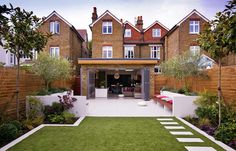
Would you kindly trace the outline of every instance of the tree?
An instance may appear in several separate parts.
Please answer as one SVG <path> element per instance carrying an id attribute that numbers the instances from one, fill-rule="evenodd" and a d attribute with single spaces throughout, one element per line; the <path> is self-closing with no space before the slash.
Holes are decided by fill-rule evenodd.
<path id="1" fill-rule="evenodd" d="M 20 60 L 23 56 L 32 58 L 33 56 L 32 50 L 39 51 L 41 51 L 44 47 L 46 45 L 49 34 L 44 34 L 39 31 L 38 32 L 38 28 L 41 24 L 41 19 L 34 15 L 32 11 L 28 12 L 23 9 L 21 9 L 18 7 L 13 9 L 11 5 L 11 9 L 7 9 L 5 5 L 4 5 L 0 8 L 5 8 L 5 12 L 1 12 L 1 17 L 4 18 L 3 22 L 4 24 L 0 27 L 4 29 L 1 33 L 1 39 L 5 42 L 1 44 L 5 50 L 6 50 L 12 53 L 16 56 L 17 62 L 17 67 L 16 86 L 16 90 L 17 118 L 19 121 L 19 72 Z"/>
<path id="2" fill-rule="evenodd" d="M 219 127 L 221 124 L 221 102 L 222 98 L 221 85 L 221 69 L 222 65 L 221 63 L 222 59 L 230 54 L 232 54 L 236 53 L 236 11 L 235 13 L 236 5 L 236 0 L 232 0 L 228 2 L 228 4 L 225 10 L 216 14 L 215 19 L 211 21 L 204 31 L 197 40 L 201 48 L 208 52 L 211 56 L 213 58 L 218 61 L 219 66 L 218 73 L 218 89 L 217 87 L 218 95 L 219 115 Z"/>
<path id="3" fill-rule="evenodd" d="M 35 74 L 40 76 L 44 81 L 45 87 L 48 92 L 48 90 L 49 88 L 51 83 L 56 80 L 65 79 L 63 80 L 70 78 L 72 71 L 71 65 L 67 59 L 61 58 L 52 57 L 47 53 L 45 52 L 41 52 L 38 56 L 38 58 L 39 59 L 35 60 L 35 64 L 33 66 L 32 70 Z"/>
<path id="4" fill-rule="evenodd" d="M 184 80 L 185 89 L 186 88 L 188 87 L 187 83 L 186 78 L 190 76 L 201 76 L 203 75 L 203 71 L 201 70 L 199 70 L 199 66 L 198 66 L 200 58 L 200 56 L 198 55 L 192 55 L 191 53 L 187 52 L 186 52 L 182 55 L 176 56 L 176 57 L 169 60 L 161 64 L 162 73 L 167 76 L 172 77 L 179 80 Z"/>

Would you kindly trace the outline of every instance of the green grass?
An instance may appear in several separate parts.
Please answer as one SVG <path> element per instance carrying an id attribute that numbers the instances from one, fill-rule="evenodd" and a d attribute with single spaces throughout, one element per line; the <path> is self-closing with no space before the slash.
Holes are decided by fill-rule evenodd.
<path id="1" fill-rule="evenodd" d="M 11 148 L 10 150 L 15 151 L 72 151 L 181 151 L 185 150 L 184 145 L 194 145 L 211 146 L 218 150 L 224 150 L 203 136 L 194 131 L 176 119 L 175 120 L 192 132 L 194 133 L 194 137 L 198 137 L 203 139 L 205 143 L 183 143 L 177 142 L 175 136 L 171 135 L 168 130 L 165 129 L 156 118 L 114 118 L 88 117 L 77 127 L 45 127 Z"/>

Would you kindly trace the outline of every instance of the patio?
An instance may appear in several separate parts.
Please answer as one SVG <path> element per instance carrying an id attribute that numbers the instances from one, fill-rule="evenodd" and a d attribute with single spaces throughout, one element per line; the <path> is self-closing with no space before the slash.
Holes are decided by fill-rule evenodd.
<path id="1" fill-rule="evenodd" d="M 172 115 L 171 111 L 163 109 L 163 107 L 162 107 L 157 104 L 155 104 L 153 100 L 149 101 L 146 101 L 147 105 L 148 106 L 138 106 L 137 102 L 144 101 L 141 99 L 125 98 L 111 99 L 101 98 L 97 98 L 95 99 L 89 99 L 88 102 L 89 102 L 87 110 L 88 114 L 88 116 L 106 116 L 133 117 L 147 117 L 166 116 L 170 116 Z"/>

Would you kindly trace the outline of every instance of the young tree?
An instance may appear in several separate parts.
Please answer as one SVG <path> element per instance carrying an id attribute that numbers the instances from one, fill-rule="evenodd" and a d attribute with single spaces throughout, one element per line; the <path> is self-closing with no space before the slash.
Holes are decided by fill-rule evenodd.
<path id="1" fill-rule="evenodd" d="M 201 76 L 203 75 L 203 71 L 201 70 L 199 70 L 199 64 L 200 56 L 198 55 L 192 55 L 191 53 L 187 52 L 186 52 L 182 55 L 176 56 L 176 57 L 169 60 L 161 64 L 162 73 L 167 76 L 172 77 L 179 80 L 184 80 L 185 89 L 186 88 L 188 87 L 187 83 L 186 78 L 190 76 Z"/>
<path id="2" fill-rule="evenodd" d="M 72 72 L 72 70 L 71 65 L 67 59 L 61 58 L 51 57 L 48 53 L 44 52 L 42 52 L 38 55 L 38 59 L 36 61 L 35 59 L 35 64 L 33 66 L 32 70 L 35 74 L 40 76 L 44 81 L 45 87 L 48 92 L 48 90 L 49 88 L 51 83 L 56 80 L 65 79 L 69 79 Z"/>
<path id="3" fill-rule="evenodd" d="M 217 87 L 218 94 L 219 114 L 219 127 L 221 123 L 221 102 L 222 98 L 221 85 L 221 68 L 222 64 L 221 63 L 222 59 L 230 54 L 232 54 L 236 53 L 236 11 L 235 13 L 236 5 L 236 0 L 232 0 L 228 2 L 228 4 L 225 10 L 216 14 L 216 16 L 215 20 L 212 20 L 206 28 L 204 32 L 200 34 L 200 36 L 198 40 L 198 42 L 202 49 L 203 49 L 208 52 L 211 56 L 212 57 L 217 60 L 219 65 L 218 74 L 218 89 Z"/>
<path id="4" fill-rule="evenodd" d="M 9 12 L 7 8 L 5 12 L 6 13 L 1 13 L 1 17 L 3 16 L 4 20 L 3 29 L 4 29 L 1 33 L 1 37 L 4 42 L 5 43 L 2 43 L 3 48 L 12 53 L 16 56 L 17 62 L 17 68 L 16 85 L 16 89 L 17 119 L 19 119 L 19 73 L 20 59 L 24 56 L 32 58 L 33 52 L 32 54 L 32 50 L 39 51 L 41 51 L 45 45 L 46 45 L 49 34 L 44 34 L 39 31 L 38 30 L 38 26 L 39 28 L 41 22 L 39 18 L 37 16 L 33 15 L 32 11 L 28 12 L 23 9 L 21 9 L 18 7 L 13 9 L 11 5 L 12 9 Z M 5 8 L 5 5 L 3 5 L 2 8 Z"/>

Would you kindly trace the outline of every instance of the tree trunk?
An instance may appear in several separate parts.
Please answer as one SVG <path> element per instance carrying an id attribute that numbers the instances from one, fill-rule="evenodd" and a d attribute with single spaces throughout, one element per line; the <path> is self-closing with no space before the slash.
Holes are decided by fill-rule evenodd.
<path id="1" fill-rule="evenodd" d="M 20 59 L 18 55 L 17 56 L 17 69 L 16 84 L 16 105 L 17 119 L 18 121 L 20 119 L 19 112 L 19 73 L 20 63 Z"/>
<path id="2" fill-rule="evenodd" d="M 219 128 L 221 124 L 221 100 L 222 96 L 221 91 L 221 59 L 219 59 L 219 63 L 218 74 L 218 98 L 219 112 L 219 122 L 218 120 L 219 124 L 218 122 L 219 126 L 218 124 Z"/>

